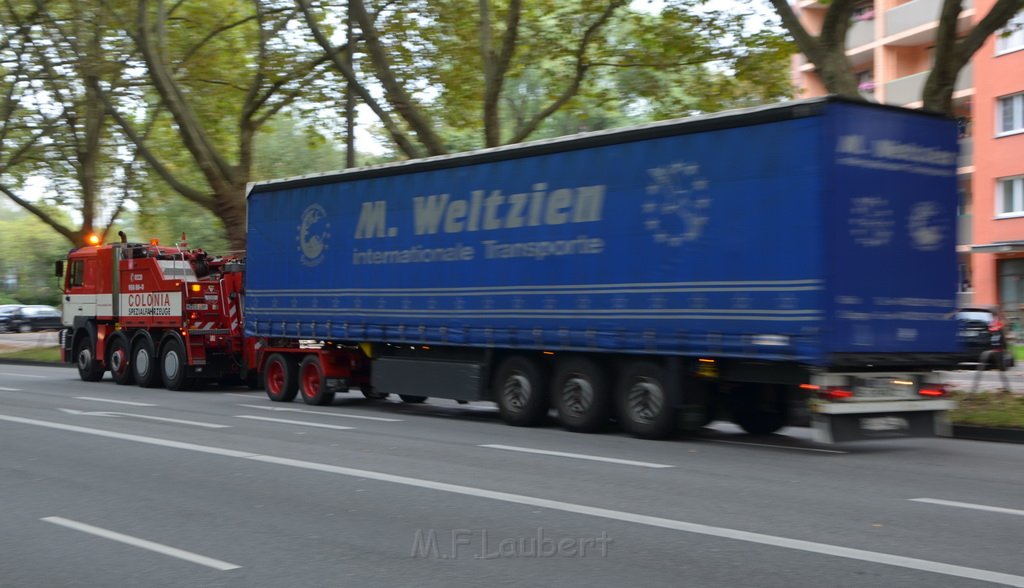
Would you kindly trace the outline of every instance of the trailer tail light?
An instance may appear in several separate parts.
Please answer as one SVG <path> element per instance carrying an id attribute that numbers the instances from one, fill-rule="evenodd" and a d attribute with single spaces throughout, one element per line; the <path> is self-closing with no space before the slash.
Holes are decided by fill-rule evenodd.
<path id="1" fill-rule="evenodd" d="M 814 390 L 817 396 L 821 399 L 831 401 L 845 400 L 854 397 L 854 392 L 847 387 L 833 386 L 824 387 L 806 384 L 800 388 Z"/>
<path id="2" fill-rule="evenodd" d="M 922 396 L 929 397 L 941 397 L 946 394 L 946 390 L 944 386 L 936 384 L 932 384 L 918 390 L 918 394 Z"/>
<path id="3" fill-rule="evenodd" d="M 191 291 L 196 293 L 201 292 L 202 288 L 203 287 L 199 284 L 191 284 Z"/>

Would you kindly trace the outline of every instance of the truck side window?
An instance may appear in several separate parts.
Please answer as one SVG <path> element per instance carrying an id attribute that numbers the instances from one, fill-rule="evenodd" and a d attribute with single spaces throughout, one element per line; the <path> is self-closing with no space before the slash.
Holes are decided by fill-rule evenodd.
<path id="1" fill-rule="evenodd" d="M 79 287 L 84 285 L 85 264 L 84 260 L 73 260 L 69 266 L 68 281 L 69 287 Z"/>

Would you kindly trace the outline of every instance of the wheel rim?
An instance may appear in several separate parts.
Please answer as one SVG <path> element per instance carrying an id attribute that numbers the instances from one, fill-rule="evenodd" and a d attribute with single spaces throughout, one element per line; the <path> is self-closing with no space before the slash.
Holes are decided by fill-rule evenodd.
<path id="1" fill-rule="evenodd" d="M 177 350 L 172 349 L 167 352 L 164 357 L 163 364 L 164 372 L 170 380 L 174 380 L 176 378 L 181 367 L 181 362 Z"/>
<path id="2" fill-rule="evenodd" d="M 507 406 L 512 409 L 518 411 L 523 409 L 528 401 L 532 393 L 532 388 L 528 378 L 521 373 L 517 372 L 506 379 L 502 389 L 502 395 Z"/>
<path id="3" fill-rule="evenodd" d="M 149 370 L 150 357 L 147 349 L 141 348 L 136 352 L 135 361 L 135 369 L 139 375 L 144 376 L 148 374 Z"/>
<path id="4" fill-rule="evenodd" d="M 284 387 L 284 372 L 283 365 L 277 361 L 272 361 L 267 369 L 266 385 L 269 392 L 274 395 L 280 395 Z"/>
<path id="5" fill-rule="evenodd" d="M 88 346 L 84 346 L 79 350 L 78 357 L 78 367 L 82 370 L 88 370 L 92 362 L 91 350 Z"/>
<path id="6" fill-rule="evenodd" d="M 321 382 L 319 371 L 315 365 L 310 363 L 303 368 L 302 378 L 303 388 L 303 394 L 311 398 L 316 398 L 320 392 Z"/>
<path id="7" fill-rule="evenodd" d="M 125 350 L 119 346 L 111 353 L 111 368 L 113 372 L 118 375 L 123 375 L 127 364 Z"/>
<path id="8" fill-rule="evenodd" d="M 564 383 L 562 394 L 564 408 L 573 415 L 578 416 L 585 414 L 590 410 L 594 400 L 594 389 L 591 383 L 579 374 L 574 374 Z"/>
<path id="9" fill-rule="evenodd" d="M 631 387 L 628 393 L 628 409 L 633 420 L 643 422 L 650 422 L 656 419 L 661 412 L 664 404 L 664 394 L 662 388 L 656 381 L 646 378 L 639 378 Z"/>

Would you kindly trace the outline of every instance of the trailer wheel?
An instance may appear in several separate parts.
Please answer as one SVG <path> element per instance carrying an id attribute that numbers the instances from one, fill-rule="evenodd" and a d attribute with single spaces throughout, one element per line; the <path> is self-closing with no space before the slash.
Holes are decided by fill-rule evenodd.
<path id="1" fill-rule="evenodd" d="M 593 360 L 583 357 L 574 357 L 563 361 L 556 370 L 551 389 L 561 424 L 568 430 L 589 433 L 596 432 L 608 424 L 611 411 L 611 399 L 606 377 L 600 366 Z"/>
<path id="2" fill-rule="evenodd" d="M 266 363 L 264 374 L 264 387 L 270 400 L 277 402 L 291 402 L 295 397 L 298 391 L 298 366 L 293 356 L 274 353 L 269 357 Z"/>
<path id="3" fill-rule="evenodd" d="M 509 425 L 531 427 L 540 425 L 546 417 L 549 407 L 549 399 L 546 380 L 541 368 L 535 361 L 523 356 L 513 356 L 508 358 L 501 364 L 494 381 L 494 392 L 502 419 Z"/>
<path id="4" fill-rule="evenodd" d="M 162 374 L 164 386 L 169 390 L 177 391 L 186 390 L 191 386 L 192 382 L 187 376 L 188 363 L 186 354 L 182 344 L 177 338 L 171 338 L 164 343 L 161 356 Z"/>
<path id="5" fill-rule="evenodd" d="M 670 436 L 674 430 L 675 420 L 672 399 L 668 391 L 668 375 L 665 369 L 653 362 L 639 361 L 627 365 L 620 378 L 617 391 L 617 403 L 623 428 L 633 436 L 649 439 L 661 439 Z"/>
<path id="6" fill-rule="evenodd" d="M 758 435 L 765 435 L 773 433 L 784 427 L 788 419 L 785 390 L 782 385 L 772 385 L 744 384 L 733 390 L 730 401 L 730 405 L 733 421 L 748 433 Z"/>
<path id="7" fill-rule="evenodd" d="M 324 405 L 329 404 L 334 400 L 335 392 L 327 387 L 320 361 L 316 355 L 308 355 L 302 361 L 299 368 L 299 387 L 304 403 L 311 405 Z"/>
<path id="8" fill-rule="evenodd" d="M 159 386 L 162 382 L 159 365 L 152 342 L 147 337 L 140 337 L 134 344 L 131 361 L 129 363 L 135 382 L 140 386 L 147 388 L 154 388 Z"/>
<path id="9" fill-rule="evenodd" d="M 131 369 L 129 365 L 129 350 L 127 341 L 122 335 L 114 338 L 110 345 L 109 361 L 108 362 L 113 380 L 117 385 L 129 385 L 134 383 L 134 377 Z"/>
<path id="10" fill-rule="evenodd" d="M 399 398 L 405 403 L 413 404 L 417 404 L 424 403 L 429 397 L 417 395 L 399 394 Z"/>
<path id="11" fill-rule="evenodd" d="M 74 351 L 74 355 L 80 377 L 83 381 L 94 382 L 101 380 L 105 370 L 95 358 L 94 349 L 91 338 L 87 333 L 76 340 Z"/>
<path id="12" fill-rule="evenodd" d="M 361 392 L 366 399 L 375 400 L 379 400 L 386 399 L 389 395 L 388 393 L 378 392 L 373 389 L 371 385 L 365 385 L 361 387 Z M 424 400 L 426 399 L 424 396 Z"/>

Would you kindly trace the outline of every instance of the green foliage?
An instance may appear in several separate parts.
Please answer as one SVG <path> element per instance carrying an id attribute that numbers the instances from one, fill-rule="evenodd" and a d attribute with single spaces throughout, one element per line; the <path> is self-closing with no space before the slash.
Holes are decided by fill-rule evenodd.
<path id="1" fill-rule="evenodd" d="M 1006 428 L 1024 428 L 1024 395 L 989 392 L 983 393 L 963 393 L 956 396 L 958 408 L 951 413 L 951 420 L 956 424 Z"/>
<path id="2" fill-rule="evenodd" d="M 0 220 L 0 294 L 19 303 L 60 305 L 60 280 L 54 276 L 54 262 L 65 257 L 69 249 L 67 241 L 61 236 L 51 231 L 40 221 L 25 211 L 18 210 L 12 211 L 4 210 Z"/>

